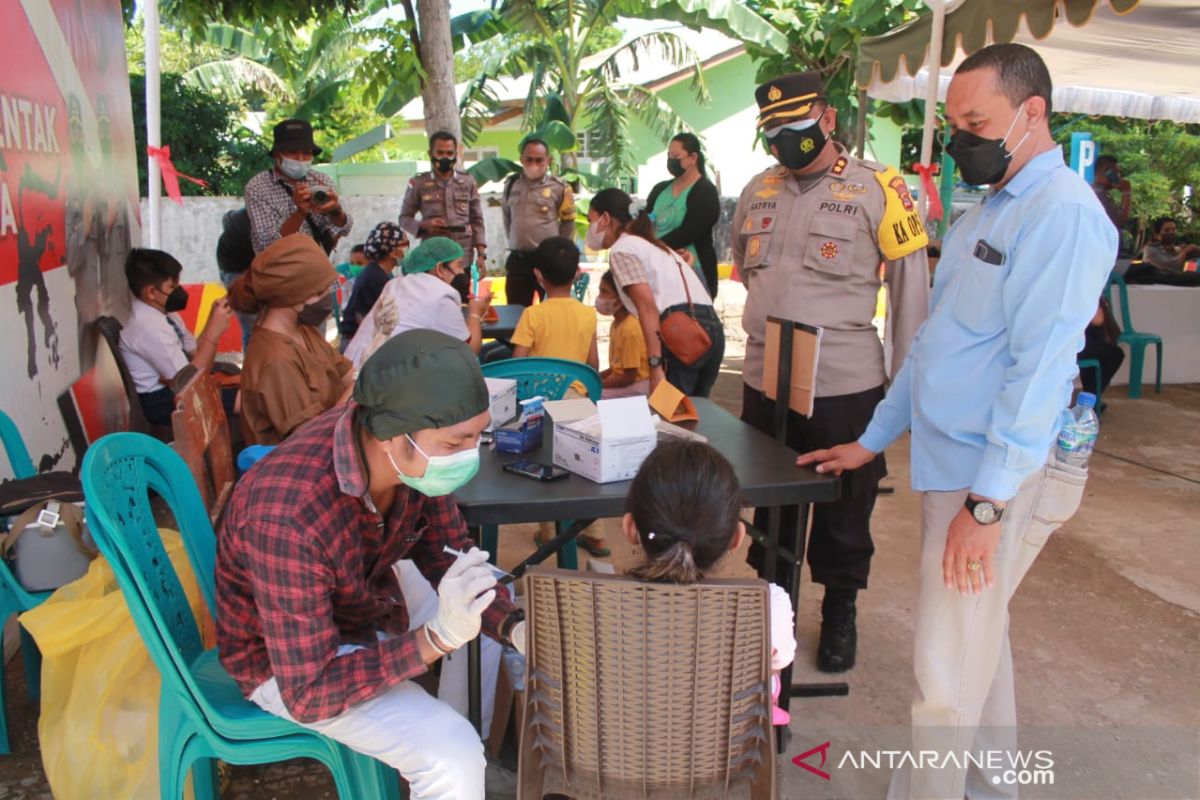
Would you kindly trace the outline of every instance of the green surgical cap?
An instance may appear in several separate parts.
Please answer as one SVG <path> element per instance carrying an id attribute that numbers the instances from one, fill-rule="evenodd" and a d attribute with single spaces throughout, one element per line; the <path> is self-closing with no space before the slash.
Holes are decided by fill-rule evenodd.
<path id="1" fill-rule="evenodd" d="M 354 387 L 353 398 L 365 411 L 364 423 L 374 437 L 382 441 L 419 430 L 450 427 L 479 415 L 489 409 L 489 395 L 476 357 L 465 343 L 442 333 L 424 329 L 413 329 L 394 336 L 377 349 L 362 366 Z"/>
<path id="2" fill-rule="evenodd" d="M 431 271 L 439 264 L 455 260 L 463 256 L 464 252 L 461 246 L 451 239 L 443 237 L 433 237 L 424 240 L 405 257 L 402 262 L 402 271 L 404 275 Z"/>

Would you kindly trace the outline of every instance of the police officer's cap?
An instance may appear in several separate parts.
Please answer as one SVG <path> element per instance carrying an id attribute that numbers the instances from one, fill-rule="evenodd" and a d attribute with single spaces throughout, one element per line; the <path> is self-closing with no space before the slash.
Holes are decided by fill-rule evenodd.
<path id="1" fill-rule="evenodd" d="M 759 109 L 758 128 L 771 128 L 804 118 L 811 110 L 815 103 L 826 99 L 825 88 L 819 72 L 808 71 L 789 74 L 764 83 L 756 89 L 755 96 Z"/>

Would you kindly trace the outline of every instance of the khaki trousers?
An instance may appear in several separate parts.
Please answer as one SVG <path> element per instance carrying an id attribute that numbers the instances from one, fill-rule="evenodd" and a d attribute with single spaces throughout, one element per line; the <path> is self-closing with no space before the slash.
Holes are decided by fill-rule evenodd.
<path id="1" fill-rule="evenodd" d="M 889 800 L 944 800 L 1016 798 L 1016 787 L 1002 784 L 999 770 L 995 774 L 968 761 L 961 754 L 1016 750 L 1016 711 L 1009 634 L 1009 601 L 1052 532 L 1072 517 L 1081 502 L 1087 471 L 1056 463 L 1052 460 L 1024 481 L 1005 511 L 995 559 L 995 585 L 976 596 L 965 596 L 944 587 L 942 560 L 950 522 L 964 504 L 968 490 L 923 492 L 922 496 L 923 530 L 919 597 L 916 611 L 914 669 L 917 687 L 912 708 L 912 755 L 931 751 L 939 754 L 937 767 L 903 764 L 893 774 L 888 794 Z M 956 760 L 942 759 L 947 754 L 960 754 Z"/>

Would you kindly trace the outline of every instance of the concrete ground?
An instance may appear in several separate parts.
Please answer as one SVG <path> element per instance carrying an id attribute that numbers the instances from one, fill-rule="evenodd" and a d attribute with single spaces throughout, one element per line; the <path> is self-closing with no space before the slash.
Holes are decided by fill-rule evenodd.
<path id="1" fill-rule="evenodd" d="M 1200 560 L 1200 386 L 1173 386 L 1131 401 L 1120 387 L 1104 397 L 1109 403 L 1082 508 L 1069 523 L 1053 535 L 1012 602 L 1011 638 L 1015 664 L 1022 748 L 1051 750 L 1054 761 L 1054 785 L 1021 789 L 1026 798 L 1200 798 Z M 872 523 L 877 547 L 870 590 L 859 597 L 859 665 L 843 677 L 850 685 L 849 697 L 798 699 L 792 704 L 792 745 L 778 763 L 782 798 L 883 798 L 888 770 L 837 768 L 846 752 L 904 749 L 912 690 L 911 655 L 920 530 L 918 497 L 908 489 L 908 442 L 900 441 L 888 453 L 892 495 L 881 497 Z M 37 748 L 36 709 L 26 696 L 19 657 L 8 662 L 8 704 L 15 754 L 0 758 L 0 800 L 50 797 Z M 298 760 L 264 767 L 236 767 L 229 798 L 331 798 L 337 796 L 322 767 Z M 820 596 L 804 574 L 796 681 L 817 682 L 827 678 L 813 668 Z M 740 410 L 740 347 L 734 344 L 713 398 L 735 414 Z M 512 565 L 532 548 L 530 526 L 515 526 L 502 532 L 501 564 Z M 790 762 L 793 756 L 828 742 L 827 781 Z M 618 569 L 631 561 L 631 550 L 610 522 L 603 525 Z M 745 574 L 744 562 L 732 556 L 724 566 L 725 574 Z M 819 768 L 819 754 L 805 761 Z"/>

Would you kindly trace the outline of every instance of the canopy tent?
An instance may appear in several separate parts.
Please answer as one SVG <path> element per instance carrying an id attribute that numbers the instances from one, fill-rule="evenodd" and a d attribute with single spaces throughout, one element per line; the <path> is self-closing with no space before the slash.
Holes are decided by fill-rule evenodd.
<path id="1" fill-rule="evenodd" d="M 969 54 L 990 43 L 1013 41 L 1033 46 L 1046 61 L 1054 83 L 1053 106 L 1056 111 L 1200 123 L 1200 3 L 1191 0 L 962 0 L 945 11 L 940 67 L 937 98 L 943 101 L 952 71 Z M 927 63 L 936 11 L 884 34 L 862 40 L 856 67 L 856 83 L 875 99 L 903 101 L 926 96 L 928 81 Z"/>

